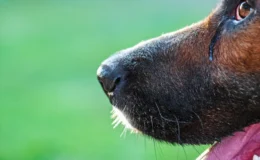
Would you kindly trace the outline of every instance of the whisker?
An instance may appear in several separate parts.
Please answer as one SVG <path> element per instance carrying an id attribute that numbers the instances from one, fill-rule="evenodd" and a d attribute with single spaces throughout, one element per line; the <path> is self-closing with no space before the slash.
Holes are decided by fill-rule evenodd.
<path id="1" fill-rule="evenodd" d="M 117 120 L 113 128 L 115 129 L 121 122 L 122 124 L 121 120 Z"/>
<path id="2" fill-rule="evenodd" d="M 132 126 L 129 122 L 127 118 L 124 114 L 124 113 L 122 112 L 126 109 L 126 105 L 123 110 L 123 111 L 120 111 L 119 109 L 114 106 L 111 112 L 112 114 L 111 118 L 115 120 L 112 123 L 114 129 L 120 125 L 121 124 L 125 127 L 120 136 L 120 137 L 125 136 L 126 136 L 127 130 L 131 130 L 131 133 L 137 133 L 141 132 L 139 131 Z"/>
<path id="3" fill-rule="evenodd" d="M 120 123 L 120 120 L 117 116 L 116 118 L 112 123 L 112 125 L 114 125 L 119 121 Z"/>
<path id="4" fill-rule="evenodd" d="M 177 126 L 177 130 L 178 142 L 180 144 L 182 144 L 181 138 L 180 133 L 181 135 L 180 130 L 180 126 L 177 118 L 173 113 L 174 118 L 175 116 Z"/>
<path id="5" fill-rule="evenodd" d="M 193 149 L 198 153 L 199 156 L 201 154 L 196 147 L 192 145 Z"/>
<path id="6" fill-rule="evenodd" d="M 200 124 L 204 132 L 204 127 L 202 121 L 200 117 L 196 112 L 192 111 L 191 112 L 195 114 L 195 115 L 198 119 L 200 122 Z"/>
<path id="7" fill-rule="evenodd" d="M 125 127 L 120 136 L 121 137 L 125 136 L 124 137 L 125 139 L 126 136 L 127 128 Z"/>
<path id="8" fill-rule="evenodd" d="M 150 115 L 150 119 L 152 127 L 152 131 L 154 134 L 154 131 L 153 120 L 152 121 L 153 117 L 151 116 Z"/>
<path id="9" fill-rule="evenodd" d="M 161 118 L 167 121 L 176 123 L 177 125 L 177 129 L 178 143 L 182 144 L 180 133 L 180 122 L 177 117 L 173 114 L 174 118 L 175 116 L 175 120 L 176 121 L 172 120 L 166 118 L 162 115 L 160 110 L 157 104 L 156 105 L 156 106 L 158 110 L 159 114 Z M 183 123 L 187 123 L 189 122 L 185 122 Z"/>
<path id="10" fill-rule="evenodd" d="M 162 115 L 158 105 L 156 104 L 157 109 L 161 118 L 169 122 L 172 122 L 177 123 L 177 121 L 176 121 L 166 118 Z M 178 123 L 182 123 L 187 124 L 185 123 L 189 123 L 191 122 L 179 121 L 178 120 Z"/>
<path id="11" fill-rule="evenodd" d="M 154 148 L 156 160 L 158 160 L 157 152 L 155 142 L 154 138 L 153 140 Z"/>
<path id="12" fill-rule="evenodd" d="M 181 148 L 182 147 L 185 154 L 185 156 L 186 160 L 188 159 L 186 150 L 185 149 L 181 144 Z"/>

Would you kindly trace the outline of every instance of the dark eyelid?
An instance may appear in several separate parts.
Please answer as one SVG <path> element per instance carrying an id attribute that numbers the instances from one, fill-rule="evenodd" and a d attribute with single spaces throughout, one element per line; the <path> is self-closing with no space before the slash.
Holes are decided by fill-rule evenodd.
<path id="1" fill-rule="evenodd" d="M 255 1 L 253 0 L 246 0 L 246 1 L 253 9 L 255 6 Z"/>

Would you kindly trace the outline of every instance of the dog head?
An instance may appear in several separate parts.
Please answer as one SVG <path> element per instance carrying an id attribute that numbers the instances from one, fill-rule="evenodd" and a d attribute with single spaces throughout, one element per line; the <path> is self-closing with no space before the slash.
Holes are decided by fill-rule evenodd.
<path id="1" fill-rule="evenodd" d="M 154 39 L 142 42 L 135 46 L 121 51 L 104 61 L 98 70 L 98 78 L 104 90 L 111 102 L 117 115 L 122 115 L 115 121 L 120 123 L 121 119 L 126 126 L 156 139 L 173 143 L 186 144 L 207 144 L 219 141 L 223 138 L 252 124 L 260 122 L 260 4 L 260 0 L 223 0 L 221 4 L 204 20 L 191 26 L 175 32 L 166 34 Z"/>

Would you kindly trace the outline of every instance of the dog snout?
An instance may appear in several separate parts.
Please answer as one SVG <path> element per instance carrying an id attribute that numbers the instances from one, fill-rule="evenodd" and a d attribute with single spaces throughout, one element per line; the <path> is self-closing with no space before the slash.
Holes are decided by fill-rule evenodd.
<path id="1" fill-rule="evenodd" d="M 97 72 L 97 76 L 100 83 L 102 87 L 106 93 L 113 92 L 121 81 L 122 80 L 123 72 L 120 68 L 111 66 L 108 64 L 102 64 L 99 68 Z"/>

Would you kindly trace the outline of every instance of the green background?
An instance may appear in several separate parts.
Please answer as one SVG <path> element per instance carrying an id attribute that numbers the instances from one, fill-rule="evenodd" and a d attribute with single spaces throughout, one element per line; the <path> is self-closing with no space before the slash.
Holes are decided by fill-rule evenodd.
<path id="1" fill-rule="evenodd" d="M 156 142 L 147 137 L 128 133 L 126 137 L 119 138 L 123 127 L 112 129 L 110 115 L 111 105 L 102 91 L 96 79 L 96 70 L 101 62 L 110 55 L 119 50 L 130 47 L 139 42 L 183 27 L 198 21 L 207 16 L 216 5 L 216 0 L 211 1 L 207 0 L 186 1 L 166 0 L 33 0 L 0 0 L 0 160 L 153 160 L 194 159 L 208 146 L 177 146 Z"/>

